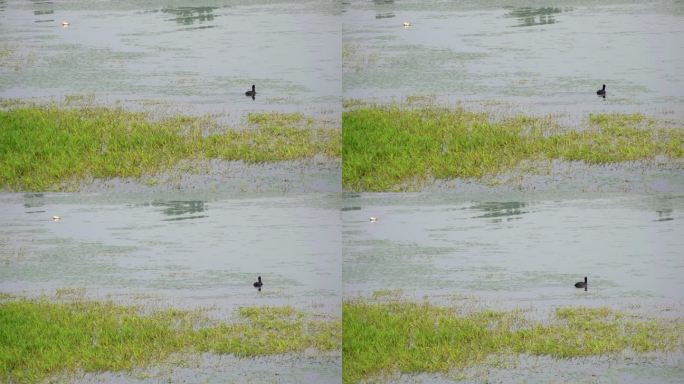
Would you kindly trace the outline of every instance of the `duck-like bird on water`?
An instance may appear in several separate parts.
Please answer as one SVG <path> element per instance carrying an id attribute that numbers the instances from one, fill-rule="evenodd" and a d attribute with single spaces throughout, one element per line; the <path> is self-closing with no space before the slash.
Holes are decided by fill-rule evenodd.
<path id="1" fill-rule="evenodd" d="M 606 95 L 606 86 L 604 83 L 602 89 L 600 89 L 596 92 L 599 97 L 601 97 L 605 99 Z"/>
<path id="2" fill-rule="evenodd" d="M 584 280 L 584 282 L 579 282 L 575 283 L 575 287 L 578 288 L 584 288 L 585 291 L 587 291 L 588 285 L 587 278 L 585 275 Z"/>
<path id="3" fill-rule="evenodd" d="M 256 288 L 258 288 L 258 291 L 261 291 L 261 288 L 263 285 L 261 276 L 258 276 L 258 281 L 254 282 L 253 285 Z"/>
<path id="4" fill-rule="evenodd" d="M 245 92 L 245 96 L 251 97 L 254 101 L 256 93 L 255 86 L 253 83 L 251 91 L 249 90 Z"/>

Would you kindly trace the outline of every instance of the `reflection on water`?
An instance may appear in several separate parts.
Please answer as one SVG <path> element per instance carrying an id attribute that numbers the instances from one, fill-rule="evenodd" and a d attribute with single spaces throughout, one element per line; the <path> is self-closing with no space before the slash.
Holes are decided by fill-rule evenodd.
<path id="1" fill-rule="evenodd" d="M 191 216 L 175 217 L 172 218 L 164 219 L 164 221 L 178 221 L 193 220 L 205 218 L 210 217 L 207 215 L 195 215 Z"/>
<path id="2" fill-rule="evenodd" d="M 658 209 L 657 208 L 656 213 L 658 217 L 655 221 L 667 221 L 674 220 L 673 216 L 672 218 L 673 212 L 674 210 L 670 208 L 666 209 Z"/>
<path id="3" fill-rule="evenodd" d="M 395 17 L 395 13 L 391 11 L 392 7 L 387 7 L 394 4 L 394 0 L 373 0 L 374 5 L 378 6 L 378 10 L 375 15 L 375 19 L 389 19 Z"/>
<path id="4" fill-rule="evenodd" d="M 88 294 L 97 298 L 112 295 L 113 299 L 125 301 L 132 296 L 148 297 L 182 307 L 211 307 L 220 315 L 231 315 L 236 307 L 248 305 L 291 305 L 309 311 L 339 314 L 341 289 L 340 236 L 339 201 L 336 195 L 305 195 L 293 197 L 195 197 L 185 200 L 172 196 L 165 198 L 151 195 L 121 196 L 74 194 L 5 194 L 0 196 L 0 290 L 35 295 L 64 287 L 85 287 Z M 261 293 L 254 290 L 252 283 L 261 274 L 265 283 Z M 50 219 L 55 215 L 62 217 L 58 222 Z"/>
<path id="5" fill-rule="evenodd" d="M 23 193 L 24 201 L 24 207 L 29 208 L 36 207 L 40 207 L 44 205 L 44 201 L 43 200 L 44 194 L 42 193 L 25 193 L 24 195 Z"/>
<path id="6" fill-rule="evenodd" d="M 517 18 L 519 23 L 515 27 L 540 25 L 557 23 L 554 15 L 563 12 L 562 8 L 544 7 L 539 8 L 523 7 L 518 8 L 513 8 L 510 12 L 506 14 L 506 17 Z M 565 11 L 570 11 L 573 9 L 570 8 Z"/>
<path id="7" fill-rule="evenodd" d="M 395 16 L 395 14 L 393 13 L 379 13 L 375 15 L 376 20 L 377 19 L 394 18 Z"/>
<path id="8" fill-rule="evenodd" d="M 205 211 L 205 201 L 154 201 L 151 206 L 164 208 L 160 211 L 164 214 L 173 217 L 163 220 L 168 221 L 179 221 L 200 219 L 210 217 L 209 215 L 196 215 L 196 213 L 200 213 Z"/>
<path id="9" fill-rule="evenodd" d="M 176 21 L 178 24 L 187 25 L 191 25 L 197 22 L 201 24 L 202 23 L 215 20 L 213 12 L 218 7 L 179 7 L 177 8 L 166 8 L 162 9 L 162 12 L 174 15 L 176 17 L 168 20 Z"/>
<path id="10" fill-rule="evenodd" d="M 434 300 L 455 295 L 473 295 L 512 307 L 530 304 L 544 308 L 560 305 L 602 305 L 607 301 L 616 306 L 639 304 L 667 305 L 684 301 L 684 280 L 680 278 L 684 265 L 682 254 L 684 247 L 684 196 L 596 196 L 583 199 L 552 196 L 538 200 L 498 197 L 494 200 L 468 201 L 458 195 L 436 194 L 365 194 L 360 197 L 344 197 L 344 207 L 362 207 L 343 211 L 343 275 L 345 296 L 368 295 L 379 289 L 400 289 L 410 297 L 428 297 Z M 587 275 L 592 282 L 587 293 L 577 291 L 573 285 Z M 375 224 L 367 222 L 370 215 L 380 218 Z"/>
<path id="11" fill-rule="evenodd" d="M 152 203 L 152 206 L 159 207 L 164 207 L 161 211 L 163 214 L 171 216 L 178 215 L 191 214 L 200 212 L 204 212 L 205 208 L 205 201 L 156 201 Z"/>
<path id="12" fill-rule="evenodd" d="M 524 202 L 518 202 L 514 201 L 512 202 L 488 202 L 476 204 L 470 207 L 470 209 L 484 211 L 483 215 L 475 216 L 477 218 L 496 218 L 508 216 L 517 216 L 528 212 L 524 209 L 528 204 Z"/>
<path id="13" fill-rule="evenodd" d="M 44 17 L 36 17 L 33 23 L 46 23 L 56 21 L 51 17 L 55 12 L 53 3 L 50 1 L 35 1 L 31 1 L 36 9 L 33 12 L 34 16 L 46 16 Z"/>

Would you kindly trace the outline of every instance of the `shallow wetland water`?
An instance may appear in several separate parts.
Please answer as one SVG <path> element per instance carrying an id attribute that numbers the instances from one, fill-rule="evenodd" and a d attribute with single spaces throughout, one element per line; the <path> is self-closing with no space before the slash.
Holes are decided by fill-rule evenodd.
<path id="1" fill-rule="evenodd" d="M 28 194 L 1 194 L 0 206 L 3 216 L 0 222 L 0 291 L 20 297 L 47 297 L 53 300 L 91 299 L 112 301 L 122 304 L 138 304 L 149 310 L 168 308 L 197 309 L 217 320 L 233 321 L 238 308 L 257 306 L 290 306 L 319 318 L 339 319 L 341 310 L 341 284 L 339 198 L 336 194 L 316 194 L 285 197 L 190 193 L 122 194 Z M 160 366 L 144 367 L 128 373 L 93 373 L 65 377 L 66 382 L 154 382 L 165 379 L 193 382 L 249 382 L 271 378 L 269 382 L 339 382 L 341 369 L 339 353 L 307 353 L 246 359 L 208 354 L 178 358 Z M 260 293 L 251 285 L 260 274 L 265 284 Z"/>
<path id="2" fill-rule="evenodd" d="M 198 310 L 215 320 L 240 321 L 236 313 L 239 307 L 290 306 L 314 318 L 338 321 L 341 315 L 341 250 L 339 210 L 340 160 L 319 156 L 280 162 L 253 163 L 192 158 L 159 174 L 123 178 L 74 180 L 76 193 L 1 193 L 0 203 L 0 292 L 18 297 L 46 297 L 51 300 L 110 300 L 118 304 L 142 305 L 145 310 L 172 308 Z M 27 103 L 106 107 L 149 112 L 152 118 L 211 115 L 221 126 L 244 129 L 248 115 L 257 112 L 297 113 L 336 130 L 340 120 L 341 63 L 339 5 L 333 1 L 304 1 L 104 2 L 0 1 L 0 100 L 7 109 Z M 340 352 L 305 351 L 301 353 L 243 359 L 228 355 L 181 356 L 158 366 L 137 368 L 132 372 L 102 372 L 63 377 L 63 382 L 273 382 L 284 383 L 309 382 L 338 383 L 341 376 Z M 265 284 L 260 293 L 251 285 L 260 274 Z M 251 85 L 256 84 L 256 98 L 244 96 Z"/>
<path id="3" fill-rule="evenodd" d="M 86 1 L 42 2 L 0 1 L 0 49 L 9 53 L 0 57 L 0 97 L 45 100 L 62 99 L 68 95 L 93 95 L 96 101 L 107 104 L 119 102 L 132 107 L 151 105 L 165 113 L 216 114 L 233 123 L 247 113 L 255 111 L 300 112 L 339 120 L 339 107 L 341 80 L 339 7 L 332 1 L 300 1 L 216 1 L 163 3 L 156 1 L 130 2 L 90 2 Z M 253 83 L 258 88 L 255 101 L 243 94 Z M 67 21 L 71 24 L 63 29 L 61 21 Z"/>
<path id="4" fill-rule="evenodd" d="M 636 317 L 680 321 L 684 315 L 684 282 L 681 277 L 684 269 L 684 232 L 680 222 L 684 217 L 684 199 L 681 194 L 542 193 L 534 195 L 509 192 L 499 194 L 434 192 L 424 193 L 346 194 L 343 201 L 343 295 L 346 300 L 362 297 L 379 302 L 404 300 L 421 302 L 425 300 L 439 306 L 455 307 L 466 312 L 492 310 L 522 310 L 525 317 L 545 324 L 558 308 L 587 307 L 605 307 Z M 558 382 L 601 383 L 676 383 L 684 376 L 682 351 L 642 355 L 628 350 L 615 355 L 566 359 L 521 355 L 492 357 L 484 364 L 444 374 L 390 374 L 388 382 L 423 383 L 465 382 L 538 383 Z M 587 291 L 573 287 L 587 275 L 589 286 Z M 372 380 L 386 381 L 381 377 Z"/>
<path id="5" fill-rule="evenodd" d="M 400 290 L 409 297 L 445 302 L 473 299 L 484 301 L 488 305 L 510 309 L 530 306 L 540 312 L 561 306 L 608 306 L 618 309 L 635 307 L 664 314 L 674 311 L 681 315 L 684 308 L 684 281 L 680 278 L 683 267 L 684 230 L 678 221 L 684 219 L 684 199 L 681 195 L 551 194 L 534 196 L 511 193 L 494 195 L 435 193 L 398 194 L 347 194 L 344 199 L 343 228 L 343 271 L 345 296 L 368 295 L 381 290 Z M 590 288 L 586 292 L 572 286 L 587 274 Z M 370 216 L 376 217 L 378 222 L 369 222 Z"/>
<path id="6" fill-rule="evenodd" d="M 661 1 L 644 2 L 630 1 L 566 1 L 562 2 L 474 1 L 352 1 L 345 2 L 343 18 L 343 85 L 345 98 L 378 101 L 403 100 L 410 95 L 432 95 L 442 102 L 461 103 L 473 109 L 493 108 L 504 113 L 557 114 L 573 124 L 581 121 L 589 112 L 638 112 L 665 117 L 684 118 L 684 32 L 681 27 L 684 17 L 684 6 L 681 2 Z M 594 91 L 607 83 L 607 98 L 599 99 Z M 402 27 L 403 22 L 409 22 L 411 27 Z"/>
<path id="7" fill-rule="evenodd" d="M 259 197 L 169 193 L 151 195 L 57 194 L 5 194 L 1 196 L 0 243 L 3 267 L 0 271 L 0 291 L 32 296 L 53 293 L 60 288 L 83 288 L 86 297 L 110 298 L 118 302 L 138 302 L 191 308 L 208 307 L 218 315 L 229 315 L 239 306 L 264 305 L 290 305 L 302 310 L 339 314 L 341 288 L 339 198 L 335 195 L 304 195 L 292 197 L 264 196 Z M 262 275 L 266 285 L 261 293 L 251 286 L 257 275 Z M 60 216 L 60 221 L 53 221 L 52 216 Z"/>
<path id="8" fill-rule="evenodd" d="M 474 310 L 522 310 L 525 316 L 544 323 L 558 307 L 606 307 L 628 314 L 667 320 L 684 318 L 684 204 L 682 163 L 657 160 L 588 168 L 582 164 L 555 162 L 541 175 L 514 172 L 501 184 L 475 180 L 437 180 L 422 193 L 339 194 L 340 165 L 337 159 L 318 158 L 266 164 L 210 161 L 193 174 L 183 167 L 140 179 L 84 180 L 79 193 L 0 193 L 0 292 L 20 297 L 47 297 L 52 300 L 92 299 L 157 308 L 201 309 L 211 318 L 232 320 L 237 308 L 249 306 L 291 306 L 308 314 L 340 319 L 342 299 L 411 300 Z M 420 1 L 293 1 L 113 2 L 0 0 L 0 99 L 93 104 L 151 111 L 160 116 L 209 114 L 232 128 L 253 112 L 297 112 L 338 127 L 343 99 L 372 103 L 441 104 L 504 114 L 551 115 L 565 126 L 581 125 L 589 113 L 641 113 L 680 126 L 684 118 L 684 2 L 578 1 L 551 3 Z M 677 383 L 684 375 L 681 345 L 676 353 L 641 355 L 628 351 L 612 356 L 558 360 L 520 355 L 446 375 L 421 374 L 391 377 L 400 382 L 564 382 Z M 341 355 L 308 350 L 301 354 L 242 359 L 229 355 L 195 355 L 128 372 L 101 372 L 65 377 L 64 382 L 148 383 L 157 382 L 341 382 Z M 594 92 L 603 83 L 608 84 L 608 98 L 597 98 Z M 586 275 L 590 281 L 587 292 L 572 286 Z M 260 293 L 251 284 L 259 274 L 266 284 Z M 254 82 L 258 93 L 254 100 L 243 94 Z M 517 189 L 542 192 L 522 195 Z"/>

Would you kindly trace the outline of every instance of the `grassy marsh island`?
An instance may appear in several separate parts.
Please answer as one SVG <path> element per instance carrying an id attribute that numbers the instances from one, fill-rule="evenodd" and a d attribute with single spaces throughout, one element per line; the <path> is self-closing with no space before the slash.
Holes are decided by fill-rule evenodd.
<path id="1" fill-rule="evenodd" d="M 638 318 L 605 308 L 558 308 L 552 318 L 545 322 L 533 321 L 525 318 L 524 313 L 519 311 L 501 312 L 487 310 L 482 312 L 465 312 L 453 307 L 442 307 L 431 304 L 398 300 L 378 302 L 360 298 L 344 301 L 343 306 L 343 383 L 354 383 L 397 373 L 447 372 L 481 364 L 490 356 L 524 354 L 562 359 L 578 357 L 608 355 L 630 350 L 640 353 L 655 351 L 672 351 L 680 348 L 684 340 L 684 322 Z"/>
<path id="2" fill-rule="evenodd" d="M 432 105 L 406 106 L 398 104 L 374 105 L 348 101 L 342 117 L 343 165 L 343 189 L 350 191 L 394 191 L 419 189 L 432 179 L 480 179 L 512 170 L 524 161 L 551 160 L 581 161 L 590 164 L 605 164 L 648 159 L 661 155 L 671 159 L 678 159 L 684 157 L 684 128 L 663 127 L 657 120 L 640 114 L 592 114 L 588 116 L 585 127 L 574 129 L 562 126 L 550 117 L 515 116 L 495 119 L 488 113 L 467 111 L 461 108 Z"/>
<path id="3" fill-rule="evenodd" d="M 338 351 L 341 343 L 340 321 L 306 314 L 289 307 L 243 307 L 238 310 L 236 321 L 227 323 L 210 320 L 198 312 L 169 309 L 146 314 L 140 307 L 115 305 L 111 303 L 90 301 L 52 302 L 45 299 L 16 299 L 6 295 L 1 295 L 0 309 L 0 377 L 9 382 L 25 383 L 37 382 L 55 375 L 71 372 L 125 371 L 162 362 L 174 353 L 202 353 L 231 354 L 241 357 L 299 353 L 311 348 L 320 351 Z"/>
<path id="4" fill-rule="evenodd" d="M 328 126 L 300 113 L 253 113 L 246 116 L 244 130 L 222 126 L 213 117 L 195 117 L 180 115 L 159 119 L 152 119 L 149 114 L 108 107 L 24 106 L 18 105 L 0 110 L 0 188 L 12 190 L 49 191 L 70 189 L 69 184 L 90 177 L 98 179 L 139 177 L 164 171 L 176 166 L 181 160 L 214 159 L 252 163 L 263 163 L 312 158 L 317 155 L 337 159 L 340 155 L 340 132 L 338 128 Z"/>

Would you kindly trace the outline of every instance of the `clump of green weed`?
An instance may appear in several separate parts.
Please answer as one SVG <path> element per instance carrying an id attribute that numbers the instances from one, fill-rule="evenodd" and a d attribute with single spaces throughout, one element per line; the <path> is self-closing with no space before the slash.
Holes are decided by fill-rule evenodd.
<path id="1" fill-rule="evenodd" d="M 245 130 L 218 129 L 215 121 L 206 117 L 177 116 L 160 120 L 152 120 L 146 114 L 129 112 L 117 108 L 87 107 L 70 109 L 55 107 L 24 106 L 0 111 L 0 185 L 11 190 L 60 190 L 66 182 L 87 178 L 139 177 L 156 173 L 175 167 L 181 160 L 212 159 L 258 163 L 312 158 L 317 155 L 337 158 L 340 153 L 340 130 L 317 126 L 313 120 L 300 114 L 253 114 L 246 118 L 254 127 Z"/>
<path id="2" fill-rule="evenodd" d="M 170 309 L 143 315 L 140 308 L 98 302 L 82 301 L 58 303 L 45 300 L 19 300 L 0 300 L 0 377 L 19 383 L 37 382 L 49 376 L 80 370 L 88 372 L 128 370 L 160 362 L 177 352 L 207 352 L 251 356 L 301 352 L 309 348 L 326 351 L 339 349 L 341 341 L 340 321 L 313 319 L 290 307 L 248 307 L 239 309 L 237 321 L 230 323 L 210 321 L 197 312 Z"/>
<path id="3" fill-rule="evenodd" d="M 442 372 L 482 363 L 488 356 L 507 354 L 547 355 L 558 358 L 567 358 L 615 353 L 627 349 L 643 352 L 659 350 L 672 350 L 676 347 L 684 327 L 681 322 L 675 323 L 652 320 L 632 319 L 606 308 L 559 308 L 549 323 L 541 323 L 525 319 L 519 311 L 503 312 L 492 311 L 461 313 L 455 308 L 434 306 L 430 304 L 400 301 L 378 302 L 356 299 L 343 302 L 343 383 L 353 383 L 372 376 L 399 371 L 403 373 Z"/>
<path id="4" fill-rule="evenodd" d="M 494 121 L 485 113 L 470 112 L 460 108 L 449 108 L 430 105 L 408 109 L 395 104 L 381 106 L 375 105 L 353 108 L 343 112 L 343 188 L 353 191 L 397 191 L 408 185 L 419 185 L 432 179 L 473 178 L 479 179 L 513 169 L 525 160 L 542 160 L 561 159 L 571 161 L 583 161 L 593 165 L 653 158 L 659 155 L 675 158 L 684 157 L 684 129 L 658 128 L 656 122 L 639 114 L 604 114 L 590 115 L 587 128 L 582 130 L 563 129 L 550 118 L 520 116 Z"/>

